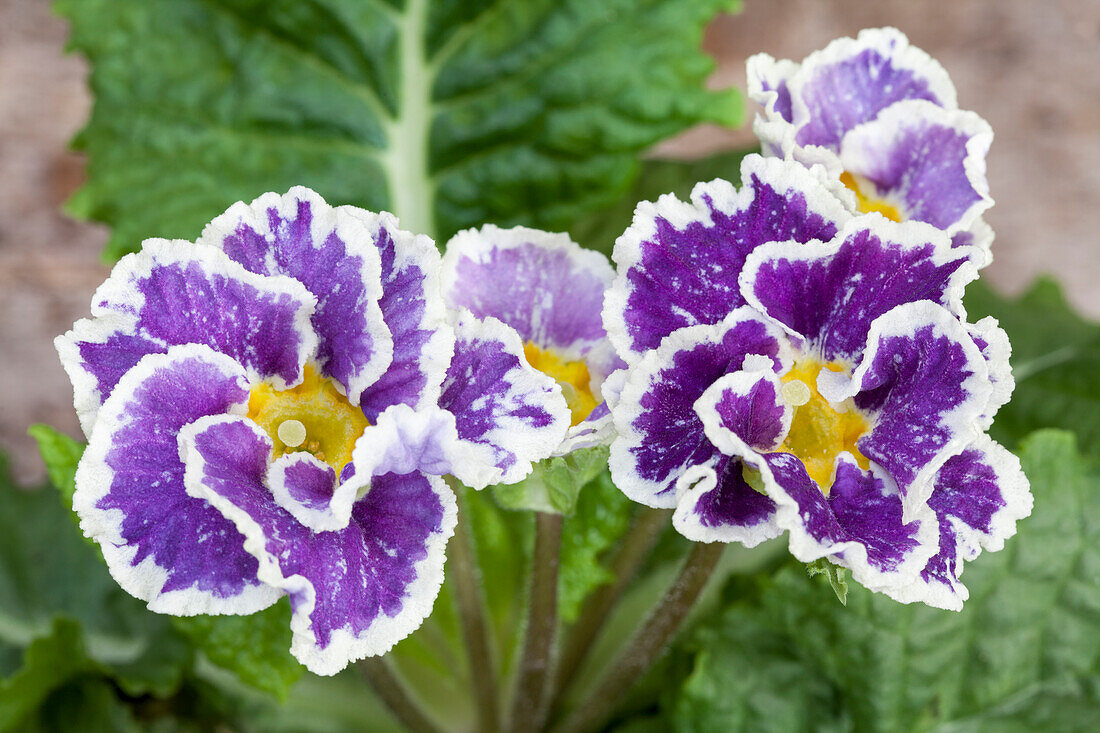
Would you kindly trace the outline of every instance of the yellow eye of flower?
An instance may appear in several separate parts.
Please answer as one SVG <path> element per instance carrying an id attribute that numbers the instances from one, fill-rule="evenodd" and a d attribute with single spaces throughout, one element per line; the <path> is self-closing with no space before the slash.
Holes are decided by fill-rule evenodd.
<path id="1" fill-rule="evenodd" d="M 859 211 L 865 213 L 878 212 L 888 219 L 897 222 L 903 221 L 904 217 L 897 206 L 883 199 L 867 196 L 864 192 L 864 188 L 873 190 L 874 186 L 861 177 L 857 180 L 856 176 L 847 172 L 843 172 L 840 177 L 840 181 L 848 188 L 855 193 L 857 200 L 857 207 Z"/>
<path id="2" fill-rule="evenodd" d="M 806 360 L 798 363 L 782 379 L 782 395 L 795 410 L 790 429 L 783 443 L 777 450 L 793 454 L 803 462 L 809 475 L 827 496 L 832 482 L 837 457 L 842 451 L 852 454 L 861 468 L 867 469 L 870 461 L 856 448 L 856 442 L 871 428 L 869 423 L 850 402 L 837 406 L 830 403 L 817 391 L 817 377 L 821 370 L 842 371 L 844 367 L 831 363 L 823 364 L 814 360 Z"/>
<path id="3" fill-rule="evenodd" d="M 524 355 L 531 366 L 555 379 L 561 387 L 571 413 L 571 425 L 579 425 L 597 407 L 598 401 L 591 391 L 589 370 L 583 361 L 565 361 L 551 351 L 542 349 L 531 342 L 524 345 Z"/>
<path id="4" fill-rule="evenodd" d="M 338 475 L 351 458 L 355 442 L 369 424 L 361 409 L 351 404 L 330 379 L 324 378 L 312 366 L 306 365 L 303 382 L 294 388 L 278 391 L 266 383 L 259 384 L 251 390 L 247 416 L 261 426 L 271 437 L 274 443 L 273 457 L 277 458 L 288 452 L 306 451 L 333 467 Z"/>

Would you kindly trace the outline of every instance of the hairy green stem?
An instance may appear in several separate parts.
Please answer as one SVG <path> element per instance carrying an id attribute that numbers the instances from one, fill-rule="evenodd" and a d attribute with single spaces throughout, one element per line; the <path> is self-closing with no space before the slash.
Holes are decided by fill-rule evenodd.
<path id="1" fill-rule="evenodd" d="M 543 727 L 549 707 L 549 692 L 558 614 L 558 587 L 563 518 L 560 514 L 537 512 L 536 517 L 536 532 L 531 574 L 527 624 L 523 651 L 518 672 L 517 685 L 511 716 L 511 730 L 517 733 L 533 733 Z"/>
<path id="2" fill-rule="evenodd" d="M 554 733 L 585 733 L 599 729 L 608 722 L 630 688 L 651 666 L 679 628 L 698 599 L 725 549 L 724 543 L 694 543 L 692 551 L 677 577 L 644 625 L 617 660 L 610 666 L 603 679 L 589 696 L 577 706 L 561 725 L 554 727 Z"/>
<path id="3" fill-rule="evenodd" d="M 642 564 L 649 555 L 662 531 L 668 526 L 670 511 L 641 507 L 610 563 L 610 570 L 614 578 L 612 582 L 597 589 L 586 601 L 566 640 L 558 665 L 553 697 L 560 697 L 568 686 L 592 647 L 594 642 L 613 609 Z"/>
<path id="4" fill-rule="evenodd" d="M 383 657 L 370 657 L 359 662 L 358 666 L 379 698 L 386 706 L 396 720 L 414 733 L 440 733 L 440 729 L 432 722 L 410 695 L 406 688 L 396 676 L 389 663 Z"/>
<path id="5" fill-rule="evenodd" d="M 463 497 L 463 487 L 454 486 L 460 510 L 460 519 L 450 545 L 448 574 L 454 580 L 454 594 L 470 667 L 471 681 L 474 693 L 478 720 L 478 732 L 495 733 L 500 729 L 496 674 L 485 611 L 485 606 L 480 587 L 477 565 L 471 539 L 468 533 L 469 513 Z"/>

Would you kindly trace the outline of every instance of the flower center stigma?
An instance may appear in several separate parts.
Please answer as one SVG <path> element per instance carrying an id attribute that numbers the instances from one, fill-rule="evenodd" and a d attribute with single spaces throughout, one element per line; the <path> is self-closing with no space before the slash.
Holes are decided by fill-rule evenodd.
<path id="1" fill-rule="evenodd" d="M 845 171 L 840 175 L 840 181 L 855 194 L 857 201 L 857 207 L 860 212 L 867 213 L 876 212 L 895 222 L 901 222 L 904 218 L 897 206 L 881 198 L 866 195 L 863 190 L 873 190 L 875 186 L 862 177 L 858 177 Z"/>
<path id="2" fill-rule="evenodd" d="M 847 452 L 854 456 L 859 466 L 864 469 L 869 468 L 869 460 L 856 448 L 856 443 L 870 428 L 870 424 L 850 400 L 837 404 L 830 403 L 817 390 L 817 377 L 821 370 L 844 371 L 841 365 L 808 359 L 798 362 L 788 373 L 781 377 L 783 397 L 795 410 L 788 435 L 776 451 L 791 453 L 801 460 L 810 476 L 827 496 L 833 480 L 836 460 L 840 452 Z"/>
<path id="3" fill-rule="evenodd" d="M 571 413 L 571 425 L 578 425 L 597 407 L 598 401 L 592 392 L 590 384 L 591 378 L 587 365 L 582 361 L 566 361 L 548 349 L 543 349 L 532 343 L 526 343 L 524 347 L 524 355 L 531 366 L 556 380 L 561 387 Z"/>
<path id="4" fill-rule="evenodd" d="M 361 409 L 351 404 L 330 379 L 322 377 L 314 367 L 306 365 L 303 380 L 298 386 L 283 390 L 277 390 L 267 383 L 260 383 L 251 390 L 247 415 L 270 435 L 273 441 L 273 459 L 291 452 L 305 451 L 333 467 L 338 475 L 350 460 L 356 440 L 370 424 Z"/>

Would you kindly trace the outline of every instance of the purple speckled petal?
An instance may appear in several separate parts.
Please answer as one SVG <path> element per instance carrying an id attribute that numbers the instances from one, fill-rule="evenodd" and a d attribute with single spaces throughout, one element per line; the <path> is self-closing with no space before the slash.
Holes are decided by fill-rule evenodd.
<path id="1" fill-rule="evenodd" d="M 284 455 L 272 463 L 267 474 L 266 481 L 277 504 L 287 511 L 302 524 L 315 532 L 337 530 L 347 526 L 350 517 L 351 505 L 356 493 L 354 488 L 346 486 L 339 496 L 335 494 L 337 487 L 337 477 L 334 469 L 308 453 L 298 452 Z"/>
<path id="2" fill-rule="evenodd" d="M 835 40 L 824 49 L 808 56 L 789 83 L 796 143 L 803 146 L 815 145 L 836 148 L 847 131 L 876 117 L 880 112 L 896 102 L 911 99 L 928 100 L 948 109 L 956 108 L 956 93 L 947 74 L 941 65 L 922 51 L 910 45 L 904 34 L 893 28 L 862 30 L 857 39 L 845 38 Z"/>
<path id="3" fill-rule="evenodd" d="M 850 569 L 856 581 L 874 591 L 903 586 L 911 582 L 936 549 L 937 526 L 931 511 L 925 506 L 912 521 L 904 522 L 901 496 L 889 477 L 877 471 L 863 471 L 844 453 L 838 462 L 835 478 L 828 497 L 808 475 L 802 462 L 789 453 L 772 453 L 755 459 L 768 491 L 778 503 L 777 524 L 790 532 L 790 551 L 804 563 L 826 557 Z"/>
<path id="4" fill-rule="evenodd" d="M 918 222 L 894 223 L 876 214 L 854 218 L 831 243 L 770 243 L 759 247 L 747 260 L 739 281 L 745 298 L 754 307 L 776 320 L 825 361 L 859 362 L 872 321 L 900 304 L 927 300 L 940 304 L 956 313 L 962 313 L 961 298 L 965 285 L 977 276 L 965 250 L 954 249 L 945 233 Z"/>
<path id="5" fill-rule="evenodd" d="M 244 369 L 230 358 L 198 344 L 171 347 L 166 354 L 147 355 L 123 377 L 103 406 L 77 473 L 73 505 L 86 535 L 98 541 L 113 576 L 127 592 L 149 603 L 150 610 L 177 615 L 208 613 L 249 614 L 272 604 L 280 594 L 257 580 L 258 562 L 243 549 L 244 538 L 231 523 L 204 501 L 187 495 L 177 437 L 181 429 L 201 417 L 245 410 L 249 392 Z"/>
<path id="6" fill-rule="evenodd" d="M 164 353 L 171 344 L 202 343 L 233 358 L 245 368 L 251 380 L 269 379 L 280 387 L 300 381 L 303 363 L 313 355 L 318 340 L 309 323 L 316 301 L 300 284 L 286 277 L 264 277 L 250 273 L 214 248 L 182 241 L 146 240 L 141 251 L 123 258 L 93 296 L 93 319 L 79 321 L 74 328 L 55 342 L 64 365 L 74 385 L 74 401 L 86 433 L 90 433 L 97 411 L 121 377 L 147 353 Z"/>
<path id="7" fill-rule="evenodd" d="M 984 211 L 992 206 L 986 174 L 986 157 L 994 135 L 988 124 L 973 112 L 946 110 L 928 101 L 910 100 L 898 103 L 886 109 L 876 118 L 849 131 L 840 144 L 840 159 L 843 169 L 872 183 L 874 189 L 865 193 L 876 198 L 897 202 L 907 218 L 928 223 L 951 234 L 967 230 Z"/>
<path id="8" fill-rule="evenodd" d="M 696 402 L 693 408 L 704 425 L 709 441 L 728 455 L 741 455 L 741 445 L 760 451 L 772 450 L 783 441 L 790 427 L 794 412 L 781 395 L 781 383 L 769 364 L 766 370 L 733 372 L 717 379 Z"/>
<path id="9" fill-rule="evenodd" d="M 790 93 L 789 82 L 799 68 L 799 64 L 789 60 L 778 60 L 766 53 L 760 53 L 749 58 L 746 65 L 749 97 L 763 108 L 754 118 L 753 131 L 761 143 L 762 152 L 766 155 L 776 157 L 785 157 L 785 151 L 792 149 L 794 134 L 792 101 Z"/>
<path id="10" fill-rule="evenodd" d="M 444 261 L 444 290 L 448 305 L 454 309 L 465 308 L 478 318 L 494 317 L 516 330 L 522 340 L 576 358 L 607 338 L 600 317 L 605 292 L 614 277 L 614 271 L 603 255 L 580 247 L 566 235 L 519 227 L 508 229 L 487 225 L 481 228 L 459 232 L 448 244 Z"/>
<path id="11" fill-rule="evenodd" d="M 993 389 L 989 402 L 981 414 L 981 422 L 983 429 L 988 430 L 993 423 L 993 419 L 1001 407 L 1008 403 L 1015 388 L 1015 380 L 1010 366 L 1011 346 L 1007 333 L 998 325 L 998 321 L 992 317 L 985 317 L 976 323 L 967 325 L 967 330 L 982 354 L 986 361 Z"/>
<path id="12" fill-rule="evenodd" d="M 946 460 L 960 452 L 982 433 L 980 419 L 994 392 L 986 362 L 958 317 L 929 301 L 898 306 L 872 323 L 863 360 L 849 380 L 838 373 L 822 371 L 817 385 L 823 396 L 836 403 L 853 396 L 857 407 L 873 416 L 873 429 L 856 443 L 862 453 L 885 469 L 897 484 L 903 496 L 907 519 L 916 508 L 924 505 L 933 488 L 932 479 Z"/>
<path id="13" fill-rule="evenodd" d="M 378 304 L 382 293 L 381 259 L 372 234 L 359 218 L 327 204 L 317 193 L 297 186 L 284 195 L 266 193 L 249 204 L 239 201 L 205 227 L 199 241 L 219 248 L 250 271 L 268 275 L 286 275 L 302 283 L 318 300 L 311 322 L 320 339 L 317 354 L 325 375 L 342 382 L 353 402 L 386 371 L 393 357 L 393 341 Z"/>
<path id="14" fill-rule="evenodd" d="M 187 449 L 187 491 L 206 499 L 246 536 L 245 548 L 259 560 L 259 575 L 266 583 L 289 594 L 293 611 L 291 652 L 315 674 L 333 675 L 354 660 L 383 653 L 418 627 L 431 610 L 442 582 L 445 544 L 453 532 L 456 519 L 455 497 L 441 479 L 416 474 L 375 476 L 365 497 L 353 505 L 350 525 L 337 531 L 313 532 L 278 505 L 263 483 L 272 442 L 266 434 L 246 421 L 218 418 L 204 420 L 193 433 Z"/>
<path id="15" fill-rule="evenodd" d="M 742 461 L 722 454 L 709 462 L 686 472 L 683 483 L 690 486 L 680 498 L 673 516 L 673 523 L 676 530 L 689 539 L 702 542 L 738 542 L 750 548 L 783 532 L 776 523 L 776 505 L 770 498 L 750 487 L 744 480 Z"/>
<path id="16" fill-rule="evenodd" d="M 479 319 L 463 310 L 457 320 L 455 354 L 444 382 L 440 405 L 455 416 L 458 437 L 469 458 L 470 475 L 458 477 L 465 483 L 479 489 L 493 483 L 515 483 L 531 472 L 533 462 L 549 457 L 564 439 L 570 423 L 570 412 L 559 386 L 552 378 L 530 367 L 523 357 L 523 345 L 516 331 L 494 318 Z"/>
<path id="17" fill-rule="evenodd" d="M 729 182 L 718 180 L 695 186 L 691 204 L 681 202 L 669 193 L 655 203 L 643 202 L 637 208 L 632 226 L 617 240 L 613 256 L 620 272 L 606 296 L 603 319 L 610 338 L 622 358 L 631 363 L 679 327 L 720 322 L 730 311 L 744 304 L 737 281 L 746 257 L 758 246 L 769 241 L 831 239 L 850 215 L 817 177 L 799 164 L 752 155 L 745 158 L 741 169 L 743 185 L 738 193 Z"/>
<path id="18" fill-rule="evenodd" d="M 755 370 L 763 362 L 770 360 L 775 371 L 790 368 L 792 357 L 783 334 L 749 307 L 736 310 L 719 324 L 694 326 L 676 331 L 629 369 L 621 393 L 611 408 L 618 434 L 611 445 L 610 467 L 616 486 L 635 501 L 657 507 L 676 506 L 681 476 L 689 469 L 710 462 L 720 452 L 707 438 L 703 424 L 695 410 L 695 403 L 714 382 L 724 375 L 742 369 L 749 354 Z"/>
<path id="19" fill-rule="evenodd" d="M 380 413 L 392 405 L 402 404 L 417 408 L 436 404 L 441 390 L 441 384 L 453 351 L 455 335 L 448 324 L 441 286 L 442 259 L 433 241 L 425 235 L 415 235 L 400 229 L 397 220 L 388 213 L 376 214 L 345 205 L 340 210 L 357 218 L 368 227 L 381 257 L 382 293 L 379 305 L 393 339 L 393 358 L 386 372 L 364 391 L 360 403 L 369 420 L 374 423 Z"/>
<path id="20" fill-rule="evenodd" d="M 939 522 L 939 551 L 927 564 L 913 584 L 889 593 L 902 602 L 920 601 L 939 608 L 960 610 L 970 593 L 958 579 L 963 571 L 963 563 L 974 560 L 982 550 L 998 551 L 1003 548 L 1005 540 L 1015 534 L 1017 521 L 1030 515 L 1033 504 L 1028 482 L 1017 458 L 984 435 L 964 451 L 946 462 L 935 479 L 935 489 L 928 502 Z"/>

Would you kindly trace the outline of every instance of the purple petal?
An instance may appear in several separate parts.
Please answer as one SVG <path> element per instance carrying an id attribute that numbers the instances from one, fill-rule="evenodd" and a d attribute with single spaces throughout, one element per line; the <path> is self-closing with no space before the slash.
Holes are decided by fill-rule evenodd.
<path id="1" fill-rule="evenodd" d="M 846 132 L 876 117 L 883 110 L 900 100 L 923 99 L 953 110 L 956 105 L 955 90 L 942 66 L 922 51 L 910 45 L 904 34 L 893 28 L 862 30 L 857 39 L 845 38 L 835 40 L 824 49 L 808 56 L 789 83 L 797 144 L 830 147 L 835 150 Z"/>
<path id="2" fill-rule="evenodd" d="M 550 456 L 564 439 L 571 420 L 570 412 L 559 386 L 552 378 L 530 367 L 523 357 L 523 344 L 515 331 L 494 318 L 478 319 L 467 311 L 460 314 L 457 322 L 455 354 L 444 382 L 440 405 L 455 416 L 458 436 L 464 449 L 469 451 L 470 465 L 480 466 L 480 470 L 460 480 L 478 489 L 492 483 L 513 483 L 528 475 L 534 462 Z"/>
<path id="3" fill-rule="evenodd" d="M 1015 534 L 1017 521 L 1030 515 L 1032 502 L 1028 481 L 1021 469 L 1018 459 L 985 435 L 961 453 L 947 461 L 936 478 L 935 489 L 927 502 L 939 521 L 939 549 L 912 585 L 890 594 L 903 602 L 921 601 L 940 608 L 960 610 L 969 593 L 959 580 L 964 562 L 974 560 L 983 549 L 998 551 L 1003 548 L 1005 540 Z"/>
<path id="4" fill-rule="evenodd" d="M 264 483 L 271 438 L 245 421 L 209 420 L 193 436 L 188 455 L 188 490 L 207 500 L 235 524 L 246 537 L 245 547 L 260 560 L 259 575 L 265 582 L 290 594 L 293 612 L 291 652 L 313 673 L 333 675 L 358 658 L 382 654 L 416 628 L 430 612 L 442 582 L 445 544 L 453 532 L 456 519 L 455 498 L 441 479 L 416 474 L 375 476 L 365 497 L 353 506 L 350 525 L 337 531 L 313 532 L 276 503 Z M 225 450 L 224 430 L 249 431 L 252 441 L 248 449 Z"/>
<path id="5" fill-rule="evenodd" d="M 676 505 L 678 482 L 685 471 L 713 460 L 720 452 L 707 438 L 703 423 L 695 412 L 695 404 L 709 387 L 722 376 L 741 369 L 748 355 L 761 355 L 754 362 L 770 360 L 776 372 L 791 365 L 791 355 L 779 330 L 766 322 L 752 309 L 745 307 L 736 310 L 719 324 L 688 327 L 672 334 L 629 369 L 621 394 L 611 408 L 618 434 L 612 443 L 610 465 L 615 484 L 631 499 L 651 506 L 672 507 Z"/>
<path id="6" fill-rule="evenodd" d="M 861 469 L 845 455 L 837 464 L 835 480 L 827 497 L 809 476 L 800 460 L 788 453 L 772 453 L 754 461 L 763 474 L 769 493 L 775 497 L 779 506 L 776 523 L 790 532 L 790 551 L 801 561 L 809 563 L 825 556 L 851 570 L 855 580 L 871 590 L 877 591 L 909 584 L 934 552 L 936 544 L 936 522 L 926 506 L 911 522 L 904 522 L 901 496 L 887 476 Z"/>
<path id="7" fill-rule="evenodd" d="M 392 405 L 402 404 L 415 408 L 436 404 L 446 369 L 453 352 L 453 333 L 446 321 L 446 311 L 441 288 L 442 260 L 434 243 L 425 235 L 414 235 L 399 228 L 396 219 L 385 213 L 377 215 L 347 205 L 340 209 L 358 218 L 370 229 L 381 258 L 382 296 L 379 303 L 383 317 L 393 339 L 393 358 L 386 372 L 364 391 L 360 404 L 370 421 L 374 422 L 379 414 Z"/>
<path id="8" fill-rule="evenodd" d="M 272 604 L 280 594 L 257 580 L 258 562 L 243 549 L 244 537 L 207 502 L 187 495 L 177 437 L 183 428 L 201 417 L 245 409 L 249 392 L 244 369 L 228 357 L 197 344 L 170 347 L 167 353 L 146 356 L 122 378 L 101 410 L 86 451 L 78 467 L 73 504 L 85 533 L 99 543 L 113 576 L 126 591 L 147 602 L 153 611 L 178 615 L 206 613 L 249 614 Z"/>
<path id="9" fill-rule="evenodd" d="M 316 532 L 337 530 L 347 526 L 350 518 L 351 504 L 356 494 L 355 488 L 349 484 L 340 485 L 341 492 L 337 494 L 338 487 L 336 471 L 307 452 L 286 453 L 270 465 L 266 480 L 276 503 L 288 512 L 303 525 Z"/>
<path id="10" fill-rule="evenodd" d="M 199 241 L 219 248 L 250 271 L 270 275 L 286 275 L 302 283 L 318 300 L 311 322 L 320 339 L 317 353 L 325 374 L 346 386 L 350 401 L 357 402 L 363 390 L 383 375 L 392 360 L 393 342 L 379 306 L 382 290 L 380 256 L 372 234 L 358 217 L 329 206 L 319 195 L 308 189 L 297 186 L 284 195 L 267 193 L 248 204 L 238 202 L 206 226 Z"/>
<path id="11" fill-rule="evenodd" d="M 875 215 L 856 217 L 830 244 L 769 243 L 757 249 L 747 261 L 741 276 L 741 290 L 750 304 L 776 320 L 801 339 L 825 361 L 859 362 L 872 321 L 898 305 L 925 300 L 935 302 L 960 314 L 963 287 L 977 276 L 967 257 L 967 251 L 953 249 L 946 235 L 930 226 L 913 222 L 899 224 Z"/>
<path id="12" fill-rule="evenodd" d="M 975 113 L 956 110 L 948 110 L 926 101 L 913 100 L 900 102 L 886 109 L 875 119 L 848 131 L 840 145 L 840 160 L 845 171 L 868 180 L 875 188 L 874 197 L 899 202 L 907 218 L 928 223 L 951 234 L 966 230 L 993 202 L 989 195 L 985 161 L 993 136 L 990 126 Z"/>
<path id="13" fill-rule="evenodd" d="M 74 384 L 75 403 L 87 433 L 98 409 L 123 375 L 148 353 L 164 353 L 170 345 L 202 343 L 244 365 L 251 380 L 269 379 L 282 386 L 300 381 L 303 363 L 314 354 L 317 341 L 309 320 L 316 301 L 301 285 L 288 278 L 258 276 L 243 269 L 216 249 L 183 241 L 147 240 L 140 252 L 123 258 L 96 292 L 92 306 L 93 319 L 81 321 L 56 342 L 63 363 Z"/>
<path id="14" fill-rule="evenodd" d="M 521 227 L 504 230 L 487 224 L 479 230 L 471 229 L 459 233 L 449 241 L 444 262 L 444 289 L 449 307 L 465 308 L 478 318 L 494 317 L 516 330 L 523 342 L 582 356 L 592 347 L 606 339 L 601 317 L 604 294 L 615 274 L 604 255 L 580 247 L 565 234 L 557 234 Z"/>
<path id="15" fill-rule="evenodd" d="M 771 499 L 750 487 L 744 480 L 742 461 L 726 456 L 718 456 L 708 463 L 688 471 L 692 485 L 680 499 L 672 518 L 676 530 L 689 539 L 702 542 L 738 542 L 750 548 L 783 532 L 775 522 L 776 506 Z"/>
<path id="16" fill-rule="evenodd" d="M 904 498 L 907 513 L 924 504 L 932 490 L 932 479 L 946 460 L 961 451 L 981 433 L 980 416 L 989 403 L 993 390 L 986 362 L 959 319 L 938 305 L 923 301 L 899 306 L 872 323 L 863 360 L 844 390 L 830 380 L 841 375 L 821 374 L 818 388 L 831 402 L 853 397 L 858 408 L 873 415 L 873 430 L 858 441 L 860 452 L 884 468 L 897 483 Z"/>
<path id="17" fill-rule="evenodd" d="M 635 360 L 645 351 L 656 347 L 666 335 L 683 326 L 719 323 L 729 312 L 745 303 L 736 282 L 748 254 L 767 241 L 831 239 L 849 214 L 823 183 L 801 165 L 753 155 L 742 162 L 742 188 L 739 193 L 727 182 L 719 180 L 695 186 L 691 204 L 682 203 L 669 193 L 655 203 L 639 203 L 632 226 L 617 240 L 613 257 L 620 271 L 606 298 L 603 318 L 607 331 L 620 356 L 629 361 Z"/>
<path id="18" fill-rule="evenodd" d="M 762 451 L 772 450 L 782 442 L 790 428 L 794 412 L 781 395 L 780 381 L 769 365 L 765 371 L 740 371 L 728 374 L 716 380 L 696 402 L 693 408 L 702 422 L 709 440 L 727 455 L 739 455 L 742 447 Z"/>

